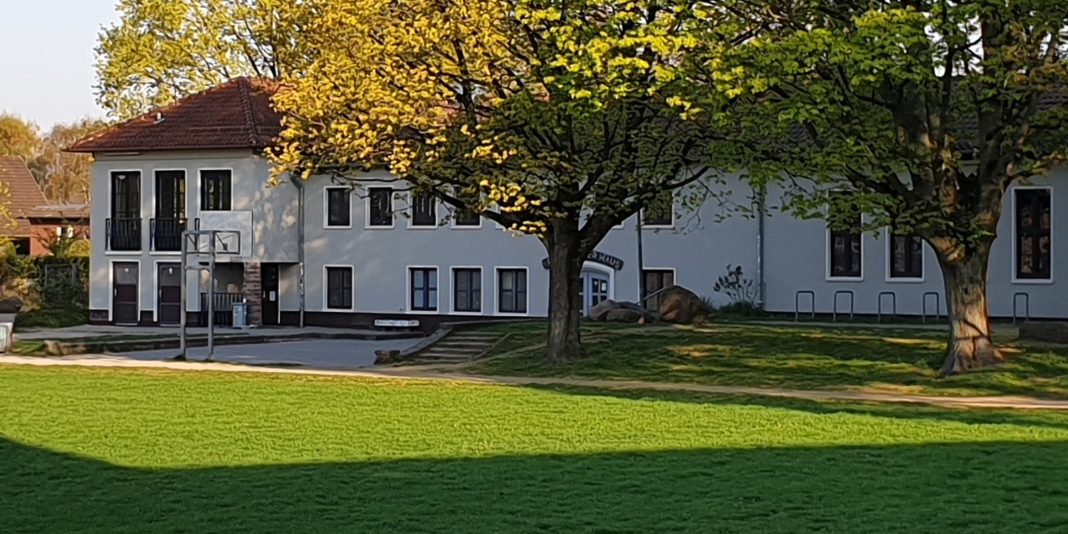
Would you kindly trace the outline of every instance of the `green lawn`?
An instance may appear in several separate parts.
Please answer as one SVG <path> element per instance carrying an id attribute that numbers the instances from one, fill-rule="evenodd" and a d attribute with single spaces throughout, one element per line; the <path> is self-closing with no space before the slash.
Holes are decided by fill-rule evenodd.
<path id="1" fill-rule="evenodd" d="M 613 532 L 852 533 L 907 532 L 1031 533 L 1063 531 L 1068 519 L 1068 414 L 817 403 L 733 397 L 363 380 L 329 377 L 0 366 L 0 533 L 243 532 L 452 532 Z"/>
<path id="2" fill-rule="evenodd" d="M 1050 398 L 1068 398 L 1068 347 L 1050 348 L 1006 343 L 1007 364 L 942 381 L 935 374 L 945 349 L 946 332 L 937 331 L 861 328 L 830 329 L 796 326 L 716 325 L 694 328 L 617 326 L 592 323 L 583 328 L 588 358 L 564 364 L 550 364 L 544 356 L 545 325 L 539 322 L 490 326 L 485 329 L 509 333 L 509 337 L 490 354 L 502 357 L 481 361 L 469 370 L 476 373 L 523 376 L 568 376 L 602 379 L 629 379 L 697 383 L 710 385 L 862 390 L 944 395 L 1026 395 Z"/>

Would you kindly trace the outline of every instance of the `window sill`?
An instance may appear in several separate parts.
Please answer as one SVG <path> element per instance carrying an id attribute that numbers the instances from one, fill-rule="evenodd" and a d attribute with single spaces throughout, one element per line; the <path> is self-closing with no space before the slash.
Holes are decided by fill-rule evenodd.
<path id="1" fill-rule="evenodd" d="M 408 225 L 407 228 L 413 230 L 434 230 L 440 227 L 437 225 Z"/>
<path id="2" fill-rule="evenodd" d="M 461 311 L 453 310 L 450 315 L 465 316 L 483 316 L 484 314 L 480 311 Z"/>
<path id="3" fill-rule="evenodd" d="M 1010 282 L 1015 285 L 1051 285 L 1055 282 L 1052 278 L 1048 279 L 1019 279 L 1015 278 Z"/>
<path id="4" fill-rule="evenodd" d="M 926 282 L 924 277 L 915 278 L 897 277 L 889 277 L 884 280 L 888 283 L 905 284 L 918 284 Z"/>
<path id="5" fill-rule="evenodd" d="M 354 307 L 352 308 L 325 308 L 321 310 L 321 312 L 334 313 L 354 313 L 355 311 Z"/>
<path id="6" fill-rule="evenodd" d="M 482 227 L 482 225 L 453 225 L 449 228 L 459 230 L 480 230 Z"/>
<path id="7" fill-rule="evenodd" d="M 322 228 L 325 230 L 350 230 L 353 228 L 352 225 L 343 226 L 337 225 L 338 226 L 332 225 L 324 225 Z"/>
<path id="8" fill-rule="evenodd" d="M 367 225 L 363 228 L 366 230 L 391 230 L 396 227 L 393 225 Z"/>
<path id="9" fill-rule="evenodd" d="M 838 282 L 855 283 L 859 283 L 864 282 L 864 277 L 837 277 L 829 276 L 825 278 L 825 281 L 830 282 Z"/>

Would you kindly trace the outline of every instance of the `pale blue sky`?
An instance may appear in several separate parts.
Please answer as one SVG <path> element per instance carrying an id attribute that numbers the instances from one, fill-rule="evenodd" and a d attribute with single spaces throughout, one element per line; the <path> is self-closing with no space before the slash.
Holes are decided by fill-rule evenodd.
<path id="1" fill-rule="evenodd" d="M 96 39 L 102 27 L 117 21 L 118 16 L 114 9 L 116 0 L 0 0 L 0 111 L 12 112 L 35 122 L 45 130 L 60 121 L 66 122 L 86 116 L 104 117 L 104 112 L 96 105 L 92 87 L 94 80 L 93 62 Z"/>

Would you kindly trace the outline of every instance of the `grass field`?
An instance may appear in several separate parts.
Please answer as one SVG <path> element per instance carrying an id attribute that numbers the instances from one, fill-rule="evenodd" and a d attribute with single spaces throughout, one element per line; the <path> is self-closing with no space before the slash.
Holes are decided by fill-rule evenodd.
<path id="1" fill-rule="evenodd" d="M 623 532 L 844 533 L 921 532 L 1018 533 L 1056 532 L 1068 523 L 1068 414 L 817 403 L 733 397 L 363 380 L 329 377 L 0 366 L 0 533 L 243 532 L 509 532 Z"/>
<path id="2" fill-rule="evenodd" d="M 1025 395 L 1048 398 L 1068 398 L 1068 347 L 1045 347 L 1021 345 L 1002 338 L 1008 360 L 1004 365 L 948 379 L 938 379 L 936 371 L 944 353 L 947 334 L 941 331 L 861 328 L 855 327 L 836 329 L 790 326 L 716 325 L 694 328 L 617 326 L 592 323 L 584 328 L 584 343 L 589 358 L 563 364 L 549 363 L 544 356 L 545 325 L 537 322 L 491 326 L 486 329 L 510 333 L 507 338 L 491 355 L 503 356 L 480 362 L 471 369 L 475 373 L 521 376 L 569 376 L 600 379 L 623 379 L 680 382 L 730 386 L 776 387 L 813 390 L 836 389 L 944 395 Z"/>

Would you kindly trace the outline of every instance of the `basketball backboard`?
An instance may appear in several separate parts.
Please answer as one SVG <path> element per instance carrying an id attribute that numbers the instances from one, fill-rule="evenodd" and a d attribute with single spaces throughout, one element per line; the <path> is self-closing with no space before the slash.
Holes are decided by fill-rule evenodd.
<path id="1" fill-rule="evenodd" d="M 201 212 L 199 216 L 199 225 L 197 229 L 201 231 L 215 230 L 215 249 L 217 257 L 222 258 L 226 257 L 247 258 L 251 257 L 253 248 L 252 221 L 252 211 L 218 211 L 216 212 Z M 196 251 L 204 255 L 210 251 L 210 239 L 206 236 L 201 236 L 197 241 Z"/>

